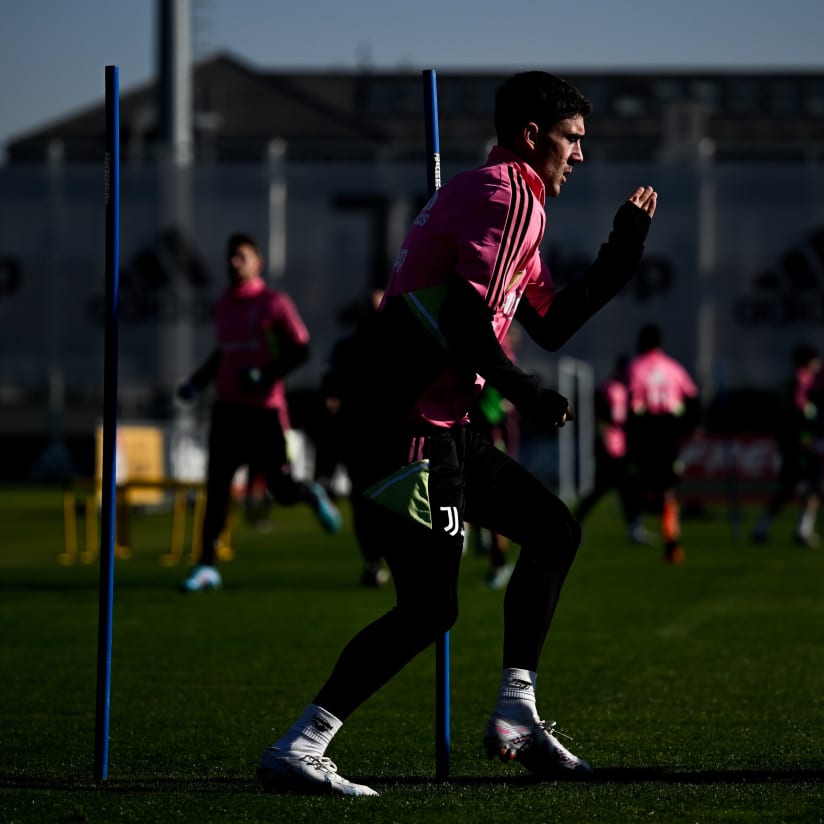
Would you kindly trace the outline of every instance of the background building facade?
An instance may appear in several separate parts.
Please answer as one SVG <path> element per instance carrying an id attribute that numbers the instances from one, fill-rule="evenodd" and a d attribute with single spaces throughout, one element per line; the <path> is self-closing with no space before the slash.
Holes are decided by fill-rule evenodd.
<path id="1" fill-rule="evenodd" d="M 172 417 L 174 385 L 212 348 L 210 305 L 225 285 L 224 242 L 229 233 L 240 229 L 258 236 L 267 252 L 269 279 L 292 294 L 313 335 L 313 358 L 290 382 L 294 391 L 315 387 L 333 342 L 343 331 L 340 309 L 384 281 L 407 227 L 426 198 L 421 73 L 343 72 L 267 73 L 227 55 L 219 55 L 194 67 L 192 135 L 183 163 L 162 148 L 157 86 L 149 86 L 122 94 L 120 334 L 120 402 L 125 417 Z M 730 391 L 777 390 L 786 375 L 791 348 L 802 339 L 824 348 L 824 73 L 578 73 L 567 75 L 595 103 L 584 144 L 585 164 L 576 171 L 560 201 L 548 203 L 549 226 L 543 251 L 560 285 L 594 259 L 619 204 L 637 184 L 652 183 L 662 199 L 641 268 L 625 291 L 566 346 L 564 354 L 590 363 L 596 374 L 606 374 L 618 353 L 631 351 L 639 325 L 652 320 L 663 325 L 668 350 L 686 364 L 697 378 L 707 403 Z M 103 170 L 103 101 L 99 106 L 10 143 L 0 177 L 0 436 L 22 445 L 51 430 L 87 438 L 100 414 L 102 393 L 104 297 Z M 495 138 L 491 123 L 494 90 L 507 73 L 438 73 L 443 179 L 482 161 Z M 554 379 L 555 361 L 524 343 L 519 355 L 523 364 Z"/>

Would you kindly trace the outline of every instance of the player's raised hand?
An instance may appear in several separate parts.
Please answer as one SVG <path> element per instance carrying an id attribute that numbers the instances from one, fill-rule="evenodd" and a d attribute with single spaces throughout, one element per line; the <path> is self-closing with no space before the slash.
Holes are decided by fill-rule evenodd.
<path id="1" fill-rule="evenodd" d="M 650 186 L 641 186 L 628 198 L 628 202 L 638 207 L 648 214 L 651 219 L 655 212 L 657 204 L 657 192 Z"/>

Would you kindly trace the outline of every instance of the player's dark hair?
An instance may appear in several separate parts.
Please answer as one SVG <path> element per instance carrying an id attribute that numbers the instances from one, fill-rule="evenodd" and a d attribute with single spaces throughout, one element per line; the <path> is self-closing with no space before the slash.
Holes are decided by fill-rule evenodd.
<path id="1" fill-rule="evenodd" d="M 241 246 L 251 246 L 259 256 L 261 252 L 256 240 L 251 235 L 240 232 L 231 234 L 228 240 L 226 249 L 227 253 L 227 260 L 232 258 L 233 256 Z"/>
<path id="2" fill-rule="evenodd" d="M 652 324 L 646 324 L 639 330 L 637 341 L 637 352 L 643 354 L 660 347 L 662 343 L 662 334 L 659 326 Z"/>
<path id="3" fill-rule="evenodd" d="M 558 121 L 578 115 L 587 116 L 592 112 L 592 104 L 579 90 L 566 81 L 548 73 L 540 71 L 530 71 L 516 74 L 506 80 L 496 91 L 494 122 L 498 143 L 504 146 L 508 145 L 512 139 L 527 123 L 534 122 L 547 131 Z"/>

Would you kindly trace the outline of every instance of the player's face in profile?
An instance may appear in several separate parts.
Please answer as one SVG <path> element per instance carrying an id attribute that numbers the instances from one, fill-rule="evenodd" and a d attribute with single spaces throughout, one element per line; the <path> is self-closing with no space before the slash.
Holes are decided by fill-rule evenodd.
<path id="1" fill-rule="evenodd" d="M 548 131 L 539 132 L 536 138 L 536 153 L 533 167 L 545 184 L 547 197 L 557 197 L 572 171 L 574 164 L 584 161 L 580 140 L 585 136 L 584 118 L 579 115 L 559 121 Z"/>

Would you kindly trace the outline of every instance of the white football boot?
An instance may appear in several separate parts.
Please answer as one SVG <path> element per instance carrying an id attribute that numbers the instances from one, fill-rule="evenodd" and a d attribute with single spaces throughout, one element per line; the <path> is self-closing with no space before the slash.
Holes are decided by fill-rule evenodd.
<path id="1" fill-rule="evenodd" d="M 557 738 L 560 733 L 555 730 L 555 722 L 537 721 L 529 725 L 525 725 L 509 722 L 495 712 L 488 722 L 484 737 L 484 744 L 488 758 L 498 757 L 503 762 L 516 761 L 538 776 L 551 778 L 566 777 L 586 778 L 594 772 L 589 764 L 576 756 L 564 747 Z"/>
<path id="2" fill-rule="evenodd" d="M 197 565 L 192 570 L 186 579 L 179 584 L 180 591 L 189 593 L 193 592 L 217 589 L 222 586 L 222 579 L 217 569 L 213 566 L 201 565 Z"/>
<path id="3" fill-rule="evenodd" d="M 336 765 L 327 757 L 296 751 L 283 751 L 270 746 L 262 756 L 257 768 L 257 777 L 265 790 L 270 792 L 285 791 L 293 791 L 307 793 L 324 793 L 351 796 L 379 796 L 377 792 L 369 787 L 349 781 L 338 774 Z"/>

